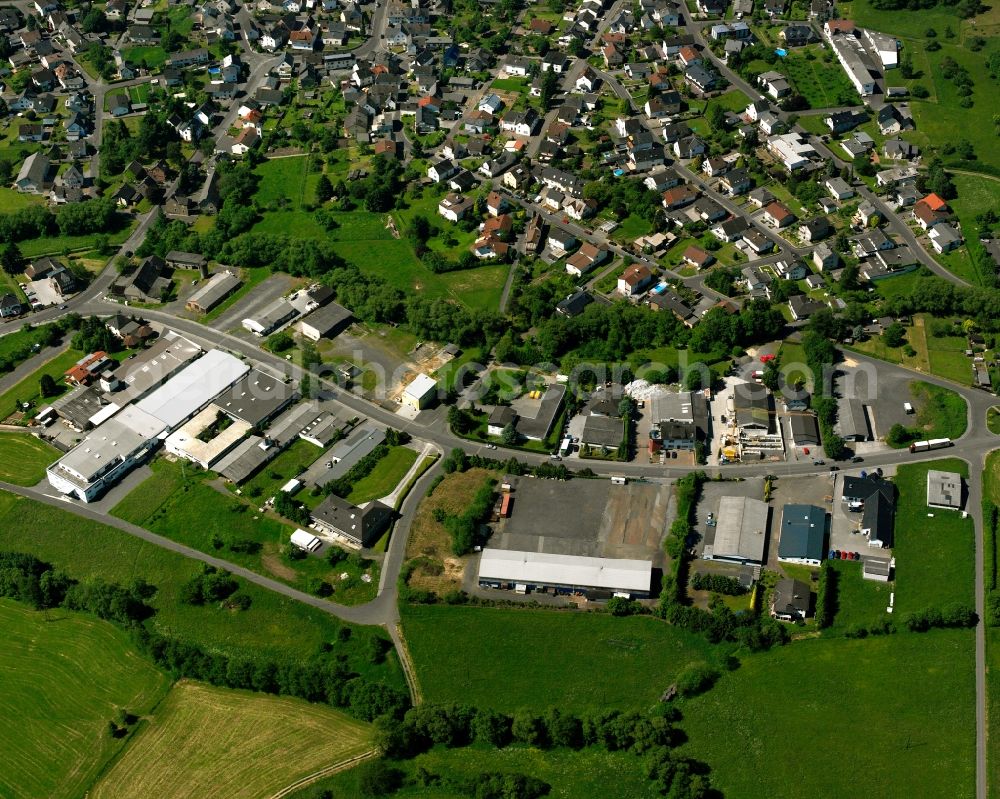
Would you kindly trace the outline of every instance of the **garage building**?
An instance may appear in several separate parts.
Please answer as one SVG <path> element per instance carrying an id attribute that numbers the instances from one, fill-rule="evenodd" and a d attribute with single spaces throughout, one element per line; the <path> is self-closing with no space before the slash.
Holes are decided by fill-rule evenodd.
<path id="1" fill-rule="evenodd" d="M 779 561 L 818 566 L 823 559 L 826 530 L 826 514 L 824 510 L 816 506 L 801 504 L 788 504 L 783 507 L 781 532 L 778 553 Z"/>
<path id="2" fill-rule="evenodd" d="M 333 338 L 348 327 L 354 319 L 349 310 L 336 303 L 330 303 L 329 305 L 319 308 L 311 313 L 299 323 L 299 331 L 306 338 L 317 343 L 322 338 Z"/>
<path id="3" fill-rule="evenodd" d="M 483 587 L 515 589 L 520 592 L 541 588 L 550 588 L 562 594 L 581 592 L 592 598 L 607 598 L 616 594 L 639 598 L 648 597 L 651 589 L 652 561 L 551 554 L 546 553 L 502 550 L 487 548 L 482 552 L 479 570 L 479 585 Z"/>

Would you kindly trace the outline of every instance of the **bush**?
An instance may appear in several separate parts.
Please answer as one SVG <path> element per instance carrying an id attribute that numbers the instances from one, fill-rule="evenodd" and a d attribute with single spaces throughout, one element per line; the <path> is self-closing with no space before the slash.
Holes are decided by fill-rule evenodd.
<path id="1" fill-rule="evenodd" d="M 705 663 L 693 663 L 686 667 L 678 676 L 676 682 L 678 691 L 682 697 L 691 697 L 703 693 L 712 687 L 720 675 L 716 669 Z"/>
<path id="2" fill-rule="evenodd" d="M 815 617 L 819 629 L 825 629 L 833 623 L 838 605 L 838 584 L 839 574 L 832 566 L 831 561 L 824 561 L 821 567 Z"/>
<path id="3" fill-rule="evenodd" d="M 397 790 L 402 786 L 403 774 L 399 769 L 391 766 L 383 758 L 364 763 L 358 767 L 358 786 L 363 796 L 370 797 L 380 797 L 389 795 Z"/>

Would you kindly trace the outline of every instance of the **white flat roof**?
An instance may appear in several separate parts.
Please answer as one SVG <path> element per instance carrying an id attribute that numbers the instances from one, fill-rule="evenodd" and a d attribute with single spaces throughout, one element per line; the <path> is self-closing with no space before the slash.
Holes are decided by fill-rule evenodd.
<path id="1" fill-rule="evenodd" d="M 207 442 L 201 440 L 197 437 L 212 425 L 220 413 L 225 413 L 218 405 L 211 403 L 166 439 L 165 444 L 168 450 L 184 454 L 209 468 L 224 454 L 237 444 L 251 430 L 251 424 L 234 418 L 228 427 Z"/>
<path id="2" fill-rule="evenodd" d="M 482 553 L 480 561 L 479 578 L 534 584 L 577 586 L 641 592 L 649 592 L 651 585 L 652 562 L 648 560 L 618 559 L 564 555 L 487 548 Z"/>
<path id="3" fill-rule="evenodd" d="M 156 417 L 172 430 L 248 372 L 251 367 L 235 357 L 221 350 L 209 350 L 205 355 L 192 363 L 136 404 L 138 408 Z"/>
<path id="4" fill-rule="evenodd" d="M 404 393 L 415 398 L 419 399 L 425 396 L 430 392 L 436 389 L 437 385 L 437 381 L 429 376 L 424 374 L 419 374 L 405 389 Z"/>
<path id="5" fill-rule="evenodd" d="M 57 468 L 71 472 L 86 482 L 90 482 L 112 462 L 118 459 L 127 459 L 149 440 L 157 436 L 164 428 L 163 423 L 157 418 L 134 406 L 127 406 L 116 415 L 104 422 L 92 431 L 73 449 L 68 452 L 58 461 Z"/>

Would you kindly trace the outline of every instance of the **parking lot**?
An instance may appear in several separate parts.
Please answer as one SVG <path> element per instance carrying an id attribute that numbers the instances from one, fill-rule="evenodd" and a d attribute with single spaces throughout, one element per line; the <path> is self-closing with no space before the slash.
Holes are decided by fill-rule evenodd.
<path id="1" fill-rule="evenodd" d="M 597 557 L 627 558 L 652 560 L 655 567 L 663 566 L 662 541 L 675 515 L 672 484 L 631 482 L 626 485 L 614 485 L 608 480 L 574 480 L 567 483 L 521 476 L 514 484 L 511 516 L 496 523 L 489 546 L 508 550 Z"/>
<path id="2" fill-rule="evenodd" d="M 869 419 L 872 426 L 872 434 L 875 439 L 883 438 L 894 424 L 913 425 L 914 416 L 906 414 L 903 403 L 910 402 L 919 413 L 920 405 L 911 393 L 910 386 L 913 378 L 908 375 L 888 370 L 878 371 L 869 364 L 862 365 L 855 361 L 847 353 L 843 363 L 839 365 L 834 384 L 836 394 L 840 397 L 861 399 L 868 407 Z"/>

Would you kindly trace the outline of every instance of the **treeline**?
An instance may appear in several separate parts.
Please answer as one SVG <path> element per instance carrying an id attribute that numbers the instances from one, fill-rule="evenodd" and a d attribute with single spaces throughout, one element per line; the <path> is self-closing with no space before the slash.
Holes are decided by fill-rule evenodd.
<path id="1" fill-rule="evenodd" d="M 940 607 L 930 607 L 910 614 L 904 620 L 904 624 L 910 632 L 925 632 L 934 628 L 974 628 L 978 622 L 978 617 L 973 607 L 959 602 L 953 602 Z"/>
<path id="2" fill-rule="evenodd" d="M 1000 626 L 1000 592 L 997 587 L 997 540 L 998 524 L 1000 517 L 997 506 L 990 499 L 983 499 L 984 545 L 986 609 L 987 622 L 992 626 Z"/>
<path id="3" fill-rule="evenodd" d="M 405 693 L 385 684 L 372 682 L 351 671 L 342 660 L 325 652 L 307 659 L 298 660 L 259 653 L 252 658 L 208 649 L 199 644 L 168 636 L 139 626 L 135 636 L 139 649 L 152 659 L 155 664 L 179 678 L 197 679 L 215 685 L 297 697 L 313 702 L 323 702 L 346 711 L 359 718 L 370 721 L 383 716 L 399 718 L 410 705 L 409 698 Z"/>
<path id="4" fill-rule="evenodd" d="M 832 625 L 838 609 L 839 601 L 838 587 L 839 573 L 834 569 L 830 560 L 824 560 L 820 570 L 815 615 L 815 620 L 818 628 L 822 630 Z"/>
<path id="5" fill-rule="evenodd" d="M 3 550 L 0 554 L 0 596 L 24 602 L 37 610 L 61 607 L 91 613 L 99 618 L 128 626 L 143 621 L 153 614 L 153 610 L 146 602 L 155 592 L 156 588 L 139 579 L 125 586 L 95 578 L 84 581 L 76 581 L 64 572 L 30 554 Z"/>
<path id="6" fill-rule="evenodd" d="M 890 11 L 917 11 L 935 8 L 940 6 L 948 10 L 953 10 L 957 16 L 963 19 L 971 18 L 980 12 L 982 6 L 979 0 L 871 0 L 872 7 L 879 10 Z"/>
<path id="7" fill-rule="evenodd" d="M 120 227 L 123 219 L 118 213 L 111 198 L 93 198 L 77 203 L 69 203 L 58 207 L 55 211 L 43 206 L 31 206 L 0 216 L 0 242 L 12 243 L 49 236 L 62 235 L 66 236 L 113 232 Z"/>
<path id="8" fill-rule="evenodd" d="M 614 710 L 581 717 L 552 708 L 543 713 L 524 711 L 511 715 L 490 709 L 479 709 L 457 704 L 438 705 L 424 704 L 407 710 L 401 722 L 379 720 L 376 741 L 387 759 L 398 761 L 412 758 L 436 746 L 455 748 L 474 744 L 501 749 L 511 744 L 519 744 L 545 750 L 598 747 L 609 752 L 624 752 L 645 758 L 648 776 L 658 794 L 676 799 L 704 799 L 721 795 L 711 787 L 708 767 L 704 763 L 676 754 L 673 750 L 685 742 L 686 736 L 676 725 L 680 713 L 672 708 L 662 705 L 654 716 Z M 503 799 L 538 795 L 513 793 Z"/>
<path id="9" fill-rule="evenodd" d="M 842 459 L 847 452 L 846 441 L 835 432 L 838 408 L 836 399 L 832 394 L 831 387 L 825 386 L 825 374 L 837 359 L 838 354 L 833 343 L 815 330 L 809 329 L 802 334 L 801 344 L 806 357 L 807 364 L 812 372 L 814 389 L 812 407 L 816 414 L 825 456 L 834 459 Z"/>
<path id="10" fill-rule="evenodd" d="M 568 480 L 576 475 L 560 463 L 542 463 L 532 466 L 522 463 L 513 457 L 503 460 L 486 457 L 477 454 L 469 455 L 460 448 L 454 448 L 442 462 L 442 468 L 446 473 L 463 472 L 471 468 L 480 468 L 501 471 L 514 476 L 527 475 L 548 479 Z M 582 470 L 578 476 L 593 476 L 591 470 Z"/>

